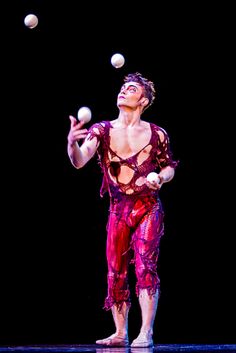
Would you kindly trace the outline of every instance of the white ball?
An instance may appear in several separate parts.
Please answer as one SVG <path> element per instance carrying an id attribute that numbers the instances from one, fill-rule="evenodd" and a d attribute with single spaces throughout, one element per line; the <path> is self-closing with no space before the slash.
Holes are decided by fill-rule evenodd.
<path id="1" fill-rule="evenodd" d="M 147 181 L 153 184 L 154 183 L 159 183 L 160 181 L 159 175 L 155 172 L 150 172 L 147 176 Z"/>
<path id="2" fill-rule="evenodd" d="M 114 54 L 111 58 L 111 63 L 115 68 L 119 68 L 123 66 L 125 62 L 125 59 L 123 55 L 119 53 Z"/>
<path id="3" fill-rule="evenodd" d="M 38 18 L 37 16 L 33 14 L 30 14 L 26 16 L 24 20 L 24 24 L 29 28 L 31 29 L 35 28 L 38 24 Z"/>
<path id="4" fill-rule="evenodd" d="M 88 123 L 91 119 L 92 115 L 90 108 L 83 106 L 85 107 L 81 107 L 78 111 L 77 116 L 79 121 L 84 121 L 84 123 Z"/>

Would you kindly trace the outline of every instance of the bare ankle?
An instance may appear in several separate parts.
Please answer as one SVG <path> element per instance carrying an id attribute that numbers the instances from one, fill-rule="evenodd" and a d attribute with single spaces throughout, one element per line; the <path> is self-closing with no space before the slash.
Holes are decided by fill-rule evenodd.
<path id="1" fill-rule="evenodd" d="M 140 334 L 141 334 L 148 335 L 146 336 L 152 337 L 153 333 L 153 330 L 152 329 L 143 327 L 142 329 L 141 327 Z"/>

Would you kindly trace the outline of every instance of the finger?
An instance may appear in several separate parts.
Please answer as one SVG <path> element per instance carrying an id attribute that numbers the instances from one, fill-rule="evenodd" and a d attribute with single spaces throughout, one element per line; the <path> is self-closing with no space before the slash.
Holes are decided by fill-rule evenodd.
<path id="1" fill-rule="evenodd" d="M 157 183 L 151 183 L 147 181 L 146 183 L 149 188 L 153 190 L 159 190 L 160 189 L 160 185 Z"/>
<path id="2" fill-rule="evenodd" d="M 78 137 L 82 134 L 86 134 L 87 136 L 88 132 L 87 129 L 79 129 L 75 128 L 73 134 L 74 132 L 74 136 Z"/>
<path id="3" fill-rule="evenodd" d="M 82 139 L 87 137 L 87 134 L 81 134 L 79 137 Z"/>
<path id="4" fill-rule="evenodd" d="M 78 127 L 80 128 L 84 125 L 84 121 L 82 120 L 78 122 Z"/>
<path id="5" fill-rule="evenodd" d="M 71 122 L 71 127 L 73 127 L 77 125 L 77 121 L 76 118 L 71 115 L 69 115 L 69 118 Z"/>
<path id="6" fill-rule="evenodd" d="M 82 129 L 84 130 L 80 130 L 74 131 L 73 135 L 76 140 L 78 140 L 82 138 L 87 137 L 88 133 L 86 129 Z"/>
<path id="7" fill-rule="evenodd" d="M 86 129 L 80 129 L 79 132 L 84 134 L 88 134 L 88 130 Z"/>

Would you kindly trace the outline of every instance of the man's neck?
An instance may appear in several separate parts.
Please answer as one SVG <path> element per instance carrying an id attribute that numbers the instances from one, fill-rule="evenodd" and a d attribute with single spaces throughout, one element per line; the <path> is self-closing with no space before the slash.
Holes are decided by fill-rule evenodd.
<path id="1" fill-rule="evenodd" d="M 117 119 L 117 123 L 120 125 L 125 126 L 129 127 L 128 126 L 132 127 L 138 125 L 140 125 L 141 120 L 141 116 L 139 111 L 122 111 L 124 110 L 120 111 L 119 115 Z"/>

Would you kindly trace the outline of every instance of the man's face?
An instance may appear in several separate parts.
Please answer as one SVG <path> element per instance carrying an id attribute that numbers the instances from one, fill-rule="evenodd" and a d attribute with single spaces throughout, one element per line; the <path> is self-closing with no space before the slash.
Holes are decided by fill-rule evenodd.
<path id="1" fill-rule="evenodd" d="M 125 106 L 132 108 L 136 108 L 137 106 L 141 104 L 141 100 L 144 96 L 143 95 L 143 90 L 141 85 L 140 85 L 136 82 L 126 82 L 121 88 L 117 98 L 117 105 L 118 107 Z"/>

